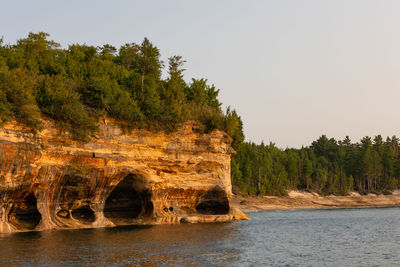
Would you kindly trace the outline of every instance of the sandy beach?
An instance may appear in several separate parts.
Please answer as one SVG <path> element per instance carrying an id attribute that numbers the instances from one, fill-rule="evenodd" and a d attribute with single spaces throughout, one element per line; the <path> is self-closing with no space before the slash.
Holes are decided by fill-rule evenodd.
<path id="1" fill-rule="evenodd" d="M 361 195 L 355 192 L 351 192 L 348 196 L 321 196 L 315 193 L 296 191 L 289 191 L 287 196 L 283 197 L 271 196 L 246 197 L 244 196 L 234 195 L 231 202 L 232 207 L 238 208 L 245 212 L 251 212 L 267 210 L 277 210 L 300 209 L 316 209 L 360 207 L 383 207 L 400 206 L 400 192 L 396 191 L 391 195 L 377 195 L 375 194 Z"/>

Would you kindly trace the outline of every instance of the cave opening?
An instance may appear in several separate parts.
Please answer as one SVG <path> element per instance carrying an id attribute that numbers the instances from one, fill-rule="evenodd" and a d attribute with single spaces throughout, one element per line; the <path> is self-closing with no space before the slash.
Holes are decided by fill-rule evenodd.
<path id="1" fill-rule="evenodd" d="M 107 199 L 105 204 L 104 213 L 105 217 L 109 218 L 113 222 L 120 220 L 128 220 L 137 218 L 140 216 L 146 216 L 150 214 L 153 210 L 153 205 L 151 201 L 151 194 L 148 190 L 143 188 L 143 186 L 138 186 L 138 178 L 136 175 L 130 174 L 121 181 L 113 190 Z"/>
<path id="2" fill-rule="evenodd" d="M 73 209 L 71 212 L 72 217 L 84 223 L 91 223 L 95 221 L 95 215 L 92 209 L 88 206 L 83 206 L 76 209 Z"/>
<path id="3" fill-rule="evenodd" d="M 32 193 L 30 193 L 20 202 L 14 206 L 11 210 L 9 214 L 9 219 L 12 224 L 18 228 L 21 229 L 33 230 L 41 221 L 41 215 L 37 208 L 37 201 L 35 195 Z"/>
<path id="4" fill-rule="evenodd" d="M 226 214 L 229 212 L 230 208 L 229 201 L 227 195 L 225 191 L 218 187 L 216 187 L 207 192 L 201 197 L 200 202 L 195 208 L 198 213 L 206 215 L 219 215 Z"/>

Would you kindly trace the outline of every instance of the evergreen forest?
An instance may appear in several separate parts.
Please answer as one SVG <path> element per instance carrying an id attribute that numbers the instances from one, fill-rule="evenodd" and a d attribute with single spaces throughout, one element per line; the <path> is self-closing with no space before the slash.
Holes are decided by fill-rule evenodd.
<path id="1" fill-rule="evenodd" d="M 49 34 L 42 32 L 30 34 L 13 45 L 5 44 L 0 38 L 0 124 L 12 118 L 28 126 L 34 131 L 40 131 L 42 127 L 40 113 L 57 121 L 60 131 L 69 132 L 76 140 L 87 141 L 96 130 L 99 117 L 106 116 L 113 118 L 125 129 L 144 128 L 156 131 L 173 131 L 182 121 L 193 120 L 200 122 L 203 126 L 200 131 L 209 132 L 215 129 L 222 129 L 235 139 L 234 143 L 243 141 L 241 120 L 234 110 L 228 109 L 223 113 L 218 97 L 219 91 L 205 79 L 194 79 L 188 84 L 183 80 L 184 62 L 181 56 L 171 56 L 166 64 L 161 60 L 160 50 L 146 38 L 140 44 L 132 43 L 125 44 L 118 49 L 108 44 L 99 47 L 75 44 L 64 49 L 56 42 L 49 39 Z M 168 78 L 162 79 L 162 72 L 167 64 Z"/>
<path id="2" fill-rule="evenodd" d="M 237 191 L 247 195 L 286 195 L 288 190 L 302 190 L 315 192 L 325 195 L 333 194 L 338 195 L 345 195 L 352 191 L 356 191 L 362 194 L 374 193 L 379 194 L 389 194 L 395 189 L 399 188 L 400 170 L 399 139 L 395 136 L 384 139 L 380 135 L 373 137 L 364 137 L 359 143 L 352 143 L 349 137 L 339 141 L 322 135 L 308 147 L 303 147 L 299 149 L 292 149 L 288 148 L 284 150 L 278 148 L 273 144 L 266 145 L 262 143 L 258 145 L 250 142 L 244 142 L 237 149 L 237 154 L 232 159 L 231 165 L 232 171 L 232 179 Z"/>
<path id="3" fill-rule="evenodd" d="M 0 38 L 0 125 L 5 122 L 14 119 L 31 128 L 33 132 L 42 131 L 42 117 L 46 116 L 55 120 L 60 130 L 71 134 L 74 139 L 86 142 L 97 131 L 99 117 L 106 116 L 115 119 L 123 129 L 144 128 L 153 131 L 173 131 L 180 123 L 190 120 L 198 121 L 201 126 L 199 131 L 207 133 L 215 129 L 221 129 L 233 138 L 232 146 L 238 153 L 232 157 L 231 165 L 232 177 L 235 192 L 247 195 L 286 195 L 287 190 L 296 189 L 312 191 L 324 194 L 346 195 L 350 191 L 357 191 L 363 194 L 371 193 L 381 193 L 386 194 L 399 187 L 400 171 L 399 139 L 394 136 L 384 140 L 382 136 L 364 137 L 359 143 L 354 143 L 347 137 L 343 140 L 336 140 L 323 135 L 309 146 L 298 149 L 279 149 L 272 143 L 268 145 L 244 142 L 243 126 L 240 116 L 229 107 L 224 111 L 218 98 L 219 90 L 204 78 L 198 79 L 193 78 L 188 84 L 184 79 L 184 61 L 181 56 L 171 56 L 166 63 L 162 61 L 159 49 L 146 38 L 140 43 L 129 43 L 117 48 L 108 44 L 98 47 L 88 45 L 74 44 L 64 49 L 45 32 L 33 33 L 13 44 L 5 44 Z M 162 74 L 165 69 L 167 74 L 165 79 Z"/>

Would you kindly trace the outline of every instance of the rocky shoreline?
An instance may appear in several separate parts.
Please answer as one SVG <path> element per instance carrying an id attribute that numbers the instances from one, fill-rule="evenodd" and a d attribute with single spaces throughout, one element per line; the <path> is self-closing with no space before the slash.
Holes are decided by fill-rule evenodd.
<path id="1" fill-rule="evenodd" d="M 348 196 L 336 196 L 332 195 L 328 196 L 322 196 L 315 193 L 302 192 L 298 191 L 290 191 L 287 196 L 283 197 L 271 196 L 265 196 L 253 197 L 234 195 L 231 204 L 232 207 L 238 208 L 244 212 L 252 212 L 268 210 L 280 210 L 303 209 L 326 209 L 339 208 L 362 207 L 389 207 L 400 206 L 400 194 L 397 190 L 390 195 L 377 195 L 375 194 L 361 195 L 355 192 L 351 192 Z"/>

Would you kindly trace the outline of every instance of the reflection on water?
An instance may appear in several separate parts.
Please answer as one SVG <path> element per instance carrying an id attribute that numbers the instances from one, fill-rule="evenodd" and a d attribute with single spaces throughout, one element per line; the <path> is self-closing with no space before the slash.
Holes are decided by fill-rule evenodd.
<path id="1" fill-rule="evenodd" d="M 400 208 L 378 209 L 359 209 L 263 212 L 250 214 L 253 220 L 241 222 L 214 224 L 192 224 L 143 227 L 128 227 L 82 230 L 70 230 L 23 233 L 0 236 L 0 266 L 19 266 L 32 265 L 55 266 L 127 266 L 138 265 L 155 266 L 159 265 L 192 266 L 216 265 L 221 266 L 258 266 L 262 265 L 277 266 L 391 266 L 398 265 L 400 258 Z"/>
<path id="2" fill-rule="evenodd" d="M 211 263 L 213 259 L 228 264 L 237 260 L 239 250 L 235 248 L 234 235 L 237 224 L 231 223 L 227 224 L 219 224 L 169 225 L 145 227 L 127 227 L 79 230 L 68 230 L 45 232 L 19 233 L 0 237 L 0 251 L 5 252 L 0 254 L 0 265 L 4 266 L 12 262 L 23 265 L 27 264 L 57 266 L 63 265 L 74 266 L 88 265 L 92 266 L 133 265 L 137 264 L 154 265 L 166 264 L 171 265 L 186 265 Z"/>

